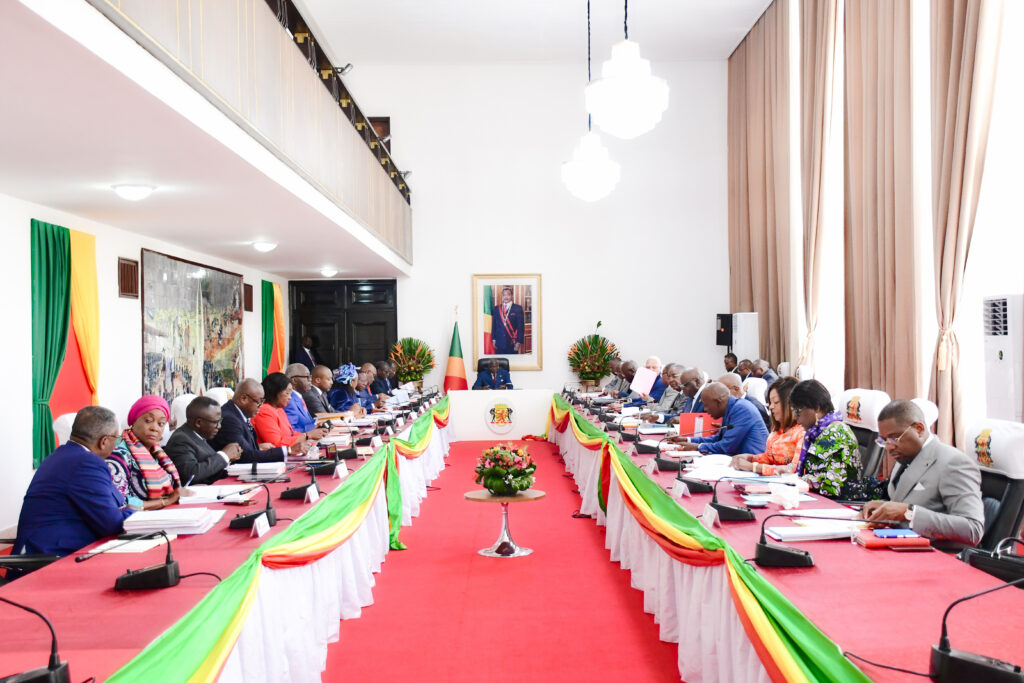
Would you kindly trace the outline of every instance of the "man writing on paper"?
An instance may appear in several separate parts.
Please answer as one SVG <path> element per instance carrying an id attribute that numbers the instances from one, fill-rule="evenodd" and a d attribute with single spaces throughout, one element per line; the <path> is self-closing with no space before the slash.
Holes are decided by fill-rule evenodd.
<path id="1" fill-rule="evenodd" d="M 860 517 L 868 521 L 903 522 L 920 535 L 952 545 L 977 545 L 984 533 L 984 511 L 981 496 L 981 476 L 978 466 L 957 449 L 942 443 L 929 431 L 920 408 L 910 400 L 894 400 L 883 409 L 878 418 L 879 441 L 897 461 L 888 486 L 889 501 L 869 501 L 862 508 Z"/>
<path id="2" fill-rule="evenodd" d="M 513 290 L 511 286 L 502 287 L 502 302 L 498 309 L 496 314 L 492 316 L 492 338 L 496 354 L 523 354 L 523 344 L 525 336 L 525 316 L 521 306 L 513 302 Z"/>
<path id="3" fill-rule="evenodd" d="M 226 470 L 228 465 L 239 460 L 242 452 L 241 447 L 236 443 L 228 443 L 219 450 L 215 450 L 207 441 L 215 437 L 220 430 L 222 422 L 220 405 L 213 398 L 201 396 L 191 400 L 186 410 L 186 424 L 181 426 L 173 432 L 164 449 L 174 463 L 183 482 L 199 484 L 211 484 L 227 475 Z"/>
<path id="4" fill-rule="evenodd" d="M 715 420 L 721 420 L 723 428 L 714 436 L 686 438 L 680 437 L 672 437 L 668 440 L 675 443 L 682 443 L 682 450 L 696 450 L 703 454 L 713 453 L 717 454 L 736 455 L 742 453 L 759 453 L 765 450 L 768 432 L 758 412 L 750 402 L 731 395 L 728 389 L 719 382 L 713 382 L 704 388 L 702 397 L 705 411 Z"/>
<path id="5" fill-rule="evenodd" d="M 240 462 L 246 463 L 283 461 L 288 454 L 301 455 L 307 452 L 311 442 L 304 440 L 296 443 L 289 447 L 277 447 L 270 444 L 260 444 L 250 420 L 255 416 L 264 402 L 265 393 L 262 384 L 253 378 L 245 378 L 237 385 L 232 399 L 224 403 L 221 408 L 221 425 L 219 430 L 210 440 L 211 447 L 221 450 L 231 443 L 237 443 L 241 450 Z"/>

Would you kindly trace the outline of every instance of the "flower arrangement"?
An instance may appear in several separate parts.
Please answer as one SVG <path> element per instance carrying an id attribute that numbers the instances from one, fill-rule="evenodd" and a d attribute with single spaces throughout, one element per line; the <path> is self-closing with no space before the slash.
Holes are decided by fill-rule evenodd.
<path id="1" fill-rule="evenodd" d="M 570 347 L 567 358 L 571 369 L 578 375 L 581 380 L 595 382 L 609 374 L 609 361 L 617 356 L 617 347 L 605 337 L 595 332 L 578 340 Z M 602 323 L 598 321 L 595 329 L 599 329 Z"/>
<path id="2" fill-rule="evenodd" d="M 499 444 L 483 450 L 475 471 L 475 482 L 482 485 L 493 495 L 501 496 L 512 495 L 531 488 L 535 482 L 533 475 L 537 466 L 525 447 L 515 447 L 512 443 Z"/>
<path id="3" fill-rule="evenodd" d="M 424 375 L 435 367 L 433 352 L 426 343 L 416 338 L 407 337 L 398 340 L 390 351 L 390 360 L 396 364 L 396 375 L 399 382 L 422 381 Z"/>

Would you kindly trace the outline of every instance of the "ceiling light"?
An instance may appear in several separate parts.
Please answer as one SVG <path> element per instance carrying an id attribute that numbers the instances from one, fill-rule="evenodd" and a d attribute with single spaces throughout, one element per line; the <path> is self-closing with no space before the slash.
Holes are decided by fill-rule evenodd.
<path id="1" fill-rule="evenodd" d="M 581 139 L 570 161 L 563 163 L 561 171 L 562 180 L 571 194 L 584 201 L 596 201 L 606 196 L 613 190 L 620 178 L 620 165 L 611 160 L 597 133 L 588 132 Z"/>
<path id="2" fill-rule="evenodd" d="M 155 189 L 153 186 L 129 184 L 121 184 L 119 185 L 114 185 L 113 189 L 118 196 L 126 200 L 133 201 L 138 201 L 147 198 Z"/>
<path id="3" fill-rule="evenodd" d="M 265 253 L 273 250 L 277 248 L 277 243 L 264 241 L 256 241 L 251 244 L 255 250 Z"/>
<path id="4" fill-rule="evenodd" d="M 321 268 L 320 273 L 324 278 L 330 278 L 336 275 L 338 270 L 329 266 L 324 266 L 326 267 Z"/>
<path id="5" fill-rule="evenodd" d="M 668 105 L 668 85 L 664 79 L 651 75 L 650 61 L 640 57 L 639 45 L 628 38 L 628 0 L 626 0 L 624 15 L 624 40 L 612 46 L 611 58 L 602 65 L 602 78 L 589 84 L 585 89 L 586 110 L 593 118 L 593 123 L 609 134 L 624 139 L 632 139 L 653 129 L 661 119 Z"/>

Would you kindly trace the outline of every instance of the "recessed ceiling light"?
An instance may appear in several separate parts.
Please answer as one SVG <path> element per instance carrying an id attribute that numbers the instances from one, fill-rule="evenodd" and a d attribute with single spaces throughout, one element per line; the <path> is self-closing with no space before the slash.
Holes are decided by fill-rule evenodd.
<path id="1" fill-rule="evenodd" d="M 256 241 L 252 243 L 254 249 L 260 252 L 269 252 L 277 248 L 277 243 L 272 242 L 260 241 Z"/>
<path id="2" fill-rule="evenodd" d="M 113 189 L 118 196 L 126 200 L 133 201 L 138 201 L 147 198 L 155 189 L 153 186 L 128 184 L 121 184 L 119 185 L 114 185 Z"/>
<path id="3" fill-rule="evenodd" d="M 328 278 L 332 277 L 337 274 L 338 270 L 329 266 L 324 266 L 326 267 L 321 268 L 320 272 L 322 276 Z"/>

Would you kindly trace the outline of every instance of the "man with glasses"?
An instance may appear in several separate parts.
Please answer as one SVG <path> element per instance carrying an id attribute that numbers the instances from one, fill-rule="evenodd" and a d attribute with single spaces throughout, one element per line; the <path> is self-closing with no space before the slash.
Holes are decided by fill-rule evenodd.
<path id="1" fill-rule="evenodd" d="M 663 421 L 671 425 L 679 421 L 678 416 L 684 413 L 701 413 L 706 412 L 703 400 L 703 393 L 707 385 L 706 377 L 700 368 L 694 367 L 683 371 L 680 377 L 680 393 L 676 398 L 671 409 L 659 418 L 659 423 Z"/>
<path id="2" fill-rule="evenodd" d="M 81 409 L 76 415 L 69 440 L 44 459 L 35 473 L 24 497 L 13 554 L 54 554 L 63 556 L 102 538 L 119 533 L 123 530 L 123 521 L 133 513 L 112 481 L 105 460 L 112 452 L 119 436 L 116 416 L 108 408 L 89 406 Z"/>
<path id="3" fill-rule="evenodd" d="M 179 427 L 173 432 L 164 449 L 174 463 L 183 483 L 211 484 L 227 475 L 226 470 L 228 465 L 239 460 L 242 452 L 241 447 L 236 443 L 226 443 L 218 451 L 209 445 L 208 440 L 214 439 L 220 430 L 222 422 L 222 411 L 220 406 L 212 397 L 200 396 L 191 401 L 186 410 L 186 424 Z"/>
<path id="4" fill-rule="evenodd" d="M 310 369 L 300 363 L 293 363 L 285 368 L 284 373 L 291 381 L 292 385 L 291 399 L 284 409 L 292 428 L 299 432 L 306 433 L 310 439 L 315 441 L 326 435 L 327 430 L 316 428 L 316 421 L 310 413 L 306 405 L 303 395 L 312 389 Z"/>
<path id="5" fill-rule="evenodd" d="M 301 455 L 308 451 L 310 442 L 305 439 L 288 448 L 259 443 L 250 420 L 259 410 L 264 401 L 264 390 L 260 382 L 252 378 L 246 378 L 236 386 L 233 398 L 222 405 L 220 430 L 210 440 L 210 445 L 215 449 L 222 449 L 231 443 L 237 443 L 241 450 L 240 462 L 246 463 L 283 461 L 288 455 Z"/>
<path id="6" fill-rule="evenodd" d="M 910 400 L 894 400 L 882 409 L 878 419 L 879 442 L 897 462 L 888 485 L 889 501 L 870 501 L 862 508 L 861 517 L 870 522 L 901 522 L 917 533 L 948 546 L 977 545 L 984 533 L 984 513 L 980 490 L 981 478 L 978 466 L 958 450 L 942 443 L 929 431 L 920 408 Z"/>

